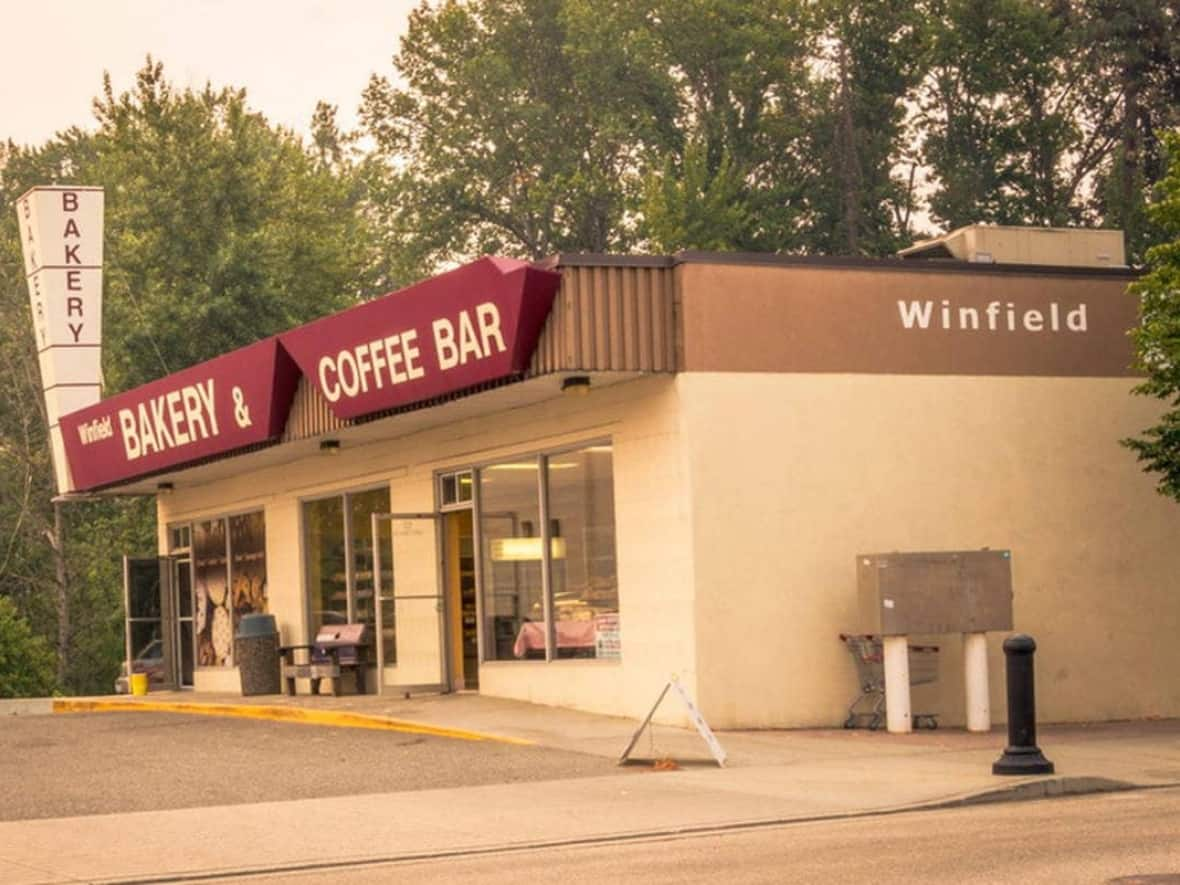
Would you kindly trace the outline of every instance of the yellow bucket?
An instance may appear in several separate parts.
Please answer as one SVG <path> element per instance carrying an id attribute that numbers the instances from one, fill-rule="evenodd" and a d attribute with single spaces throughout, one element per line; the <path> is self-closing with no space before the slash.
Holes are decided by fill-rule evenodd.
<path id="1" fill-rule="evenodd" d="M 130 694 L 138 696 L 142 696 L 148 693 L 149 676 L 145 673 L 134 673 L 130 675 Z"/>

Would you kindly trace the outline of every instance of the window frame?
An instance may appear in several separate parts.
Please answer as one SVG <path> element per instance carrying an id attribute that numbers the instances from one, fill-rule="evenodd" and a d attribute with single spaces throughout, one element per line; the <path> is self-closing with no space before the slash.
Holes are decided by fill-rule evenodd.
<path id="1" fill-rule="evenodd" d="M 356 486 L 298 498 L 299 512 L 300 568 L 305 623 L 308 643 L 314 642 L 313 612 L 314 608 L 308 579 L 306 505 L 314 502 L 338 498 L 342 500 L 342 512 L 346 601 L 346 617 L 349 623 L 356 623 L 356 592 L 355 569 L 352 544 L 353 538 L 350 504 L 353 496 L 380 490 L 386 491 L 389 496 L 390 507 L 392 507 L 392 489 L 389 481 Z"/>
<path id="2" fill-rule="evenodd" d="M 564 664 L 572 661 L 556 657 L 556 626 L 553 612 L 551 535 L 552 529 L 549 513 L 549 463 L 552 458 L 598 446 L 610 446 L 612 459 L 611 473 L 612 493 L 615 479 L 614 462 L 615 442 L 611 436 L 599 436 L 550 448 L 530 449 L 476 462 L 470 467 L 473 483 L 471 502 L 463 502 L 462 507 L 471 506 L 474 512 L 474 542 L 476 551 L 477 611 L 480 627 L 478 634 L 480 666 L 493 665 L 547 664 L 558 661 Z M 537 497 L 541 537 L 541 565 L 543 614 L 545 621 L 545 659 L 541 660 L 486 658 L 489 640 L 485 634 L 484 579 L 481 482 L 484 469 L 498 465 L 528 460 L 533 458 L 537 463 Z M 583 665 L 619 664 L 622 655 L 618 658 L 578 658 L 576 663 Z M 464 472 L 446 469 L 437 473 L 436 492 L 441 503 L 442 476 Z M 615 532 L 616 562 L 616 594 L 618 585 L 617 564 L 617 515 L 612 512 L 612 528 Z M 453 505 L 439 510 L 459 509 L 459 505 Z"/>
<path id="3" fill-rule="evenodd" d="M 169 551 L 165 554 L 170 558 L 189 558 L 191 573 L 190 593 L 195 597 L 189 603 L 195 613 L 196 571 L 195 552 L 192 545 L 193 529 L 197 523 L 218 520 L 225 521 L 226 592 L 232 596 L 233 576 L 233 564 L 230 520 L 236 517 L 260 513 L 263 519 L 263 540 L 264 562 L 269 562 L 269 551 L 266 541 L 266 506 L 256 506 L 192 517 L 166 524 Z M 194 662 L 194 671 L 221 672 L 238 666 L 236 659 L 236 643 L 231 641 L 231 647 L 225 665 L 200 665 L 197 649 L 193 648 Z M 186 531 L 189 544 L 184 547 L 173 547 L 174 540 L 182 529 Z M 267 575 L 267 605 L 269 610 L 269 569 Z M 196 622 L 194 614 L 194 632 Z"/>

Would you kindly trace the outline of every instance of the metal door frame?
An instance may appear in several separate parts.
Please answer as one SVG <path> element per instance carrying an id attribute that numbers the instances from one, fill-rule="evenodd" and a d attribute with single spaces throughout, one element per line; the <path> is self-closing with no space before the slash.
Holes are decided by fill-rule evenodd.
<path id="1" fill-rule="evenodd" d="M 450 693 L 449 634 L 447 628 L 446 600 L 443 583 L 442 513 L 375 513 L 371 515 L 371 535 L 373 554 L 373 584 L 374 590 L 377 672 L 376 676 L 377 694 L 382 695 L 386 690 L 385 674 L 382 602 L 387 601 L 382 593 L 381 580 L 382 564 L 379 530 L 381 521 L 408 520 L 431 520 L 434 529 L 435 594 L 398 595 L 396 591 L 397 580 L 395 575 L 393 595 L 388 597 L 389 602 L 399 599 L 435 599 L 438 613 L 440 662 L 438 683 L 400 684 L 387 687 L 407 693 L 412 691 Z M 396 568 L 396 561 L 390 565 Z"/>
<path id="2" fill-rule="evenodd" d="M 172 591 L 171 557 L 157 555 L 153 557 L 134 557 L 123 554 L 124 647 L 129 692 L 135 650 L 132 643 L 131 621 L 146 622 L 157 620 L 152 618 L 132 617 L 130 610 L 130 579 L 132 562 L 154 562 L 156 566 L 160 609 L 159 622 L 159 633 L 166 665 L 166 678 L 161 688 L 175 690 L 179 684 L 179 663 L 175 639 L 179 629 Z"/>
<path id="3" fill-rule="evenodd" d="M 195 673 L 197 666 L 197 652 L 195 606 L 193 598 L 194 592 L 194 579 L 193 560 L 191 552 L 168 555 L 169 567 L 169 596 L 176 603 L 174 620 L 175 634 L 174 644 L 175 652 L 175 661 L 174 670 L 176 687 L 182 690 L 195 688 Z M 186 620 L 192 627 L 190 641 L 192 646 L 191 651 L 193 663 L 193 681 L 187 685 L 183 682 L 183 645 L 185 641 L 182 624 Z M 182 607 L 179 600 L 180 586 L 178 579 L 179 566 L 183 561 L 188 564 L 189 575 L 190 615 L 186 617 L 181 615 Z"/>
<path id="4" fill-rule="evenodd" d="M 483 641 L 479 546 L 478 537 L 478 522 L 474 501 L 465 501 L 440 507 L 440 537 L 439 542 L 443 551 L 440 567 L 440 580 L 442 581 L 443 593 L 449 595 L 449 568 L 459 569 L 459 563 L 447 563 L 446 552 L 449 546 L 448 536 L 448 519 L 455 514 L 470 513 L 472 521 L 473 573 L 475 581 L 476 653 L 475 660 L 476 671 L 474 675 L 478 683 L 478 672 L 483 660 Z M 458 637 L 449 633 L 448 663 L 453 658 L 456 644 L 462 650 L 463 637 L 462 610 L 462 596 L 461 588 L 458 598 L 460 631 Z M 451 692 L 456 690 L 454 682 L 456 675 L 462 676 L 465 686 L 464 690 L 472 690 L 467 684 L 465 668 L 463 673 L 449 673 Z M 465 656 L 460 652 L 459 657 L 461 661 L 466 661 Z"/>

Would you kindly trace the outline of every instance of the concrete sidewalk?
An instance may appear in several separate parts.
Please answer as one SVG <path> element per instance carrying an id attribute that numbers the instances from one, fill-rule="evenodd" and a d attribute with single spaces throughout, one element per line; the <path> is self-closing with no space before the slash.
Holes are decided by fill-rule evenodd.
<path id="1" fill-rule="evenodd" d="M 568 780 L 99 816 L 0 823 L 0 881 L 14 885 L 55 882 L 122 882 L 191 879 L 253 871 L 306 869 L 414 857 L 447 856 L 552 845 L 653 837 L 657 835 L 873 814 L 958 803 L 1095 791 L 1180 785 L 1180 720 L 1041 728 L 1039 743 L 1058 769 L 1053 777 L 998 778 L 989 769 L 1005 743 L 1002 731 L 980 736 L 950 729 L 901 735 L 846 731 L 720 732 L 718 737 L 730 756 L 726 769 L 715 768 L 696 733 L 663 725 L 641 740 L 636 752 L 651 759 L 677 759 L 681 769 Z M 230 706 L 281 707 L 295 705 L 535 742 L 540 745 L 617 757 L 635 728 L 635 722 L 470 695 L 394 699 L 376 698 L 200 698 Z M 170 696 L 154 695 L 138 703 L 146 710 Z"/>

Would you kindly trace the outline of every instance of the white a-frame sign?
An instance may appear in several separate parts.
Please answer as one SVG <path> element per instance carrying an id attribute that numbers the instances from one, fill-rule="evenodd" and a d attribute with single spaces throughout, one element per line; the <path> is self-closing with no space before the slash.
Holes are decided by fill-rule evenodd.
<path id="1" fill-rule="evenodd" d="M 654 704 L 633 735 L 618 761 L 620 765 L 626 762 L 642 734 L 649 726 L 652 718 L 670 689 L 674 689 L 681 699 L 696 729 L 709 748 L 711 754 L 720 767 L 724 767 L 727 755 L 714 734 L 680 683 L 677 677 L 673 676 L 660 693 Z"/>

